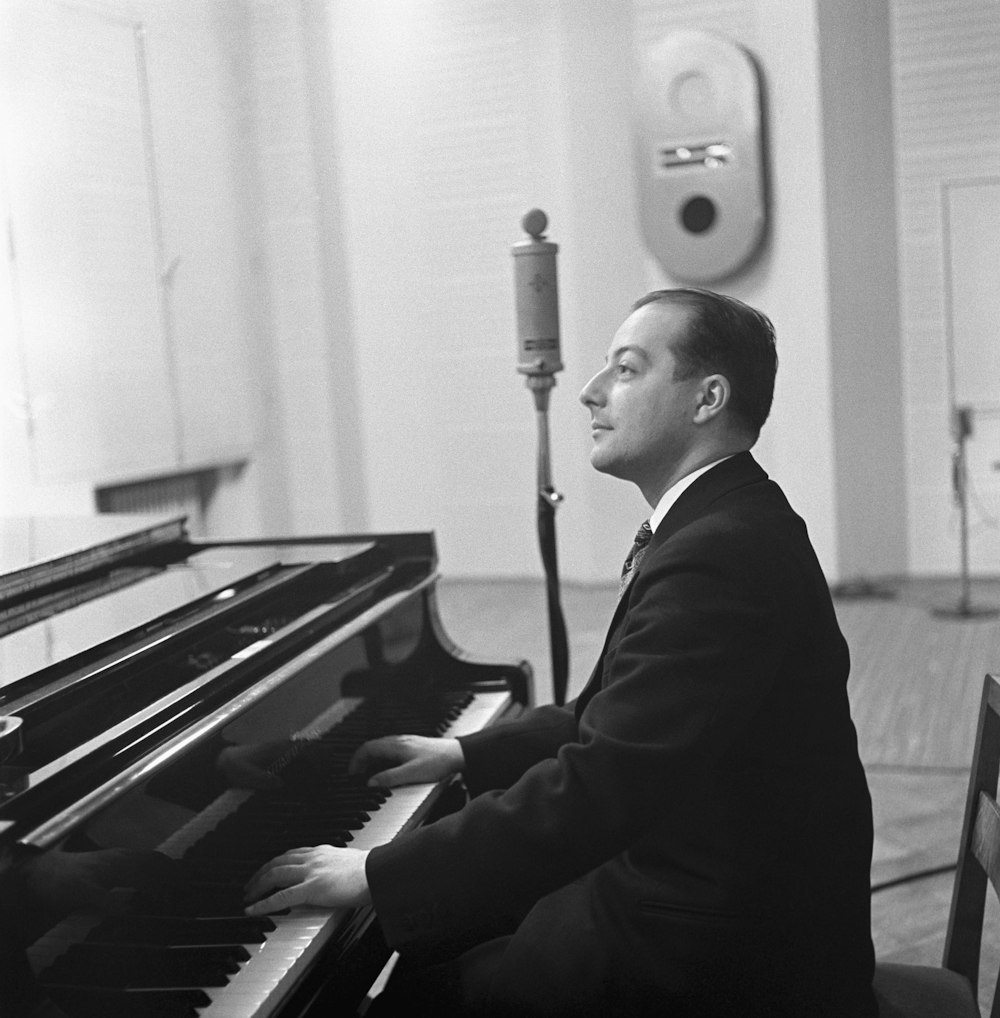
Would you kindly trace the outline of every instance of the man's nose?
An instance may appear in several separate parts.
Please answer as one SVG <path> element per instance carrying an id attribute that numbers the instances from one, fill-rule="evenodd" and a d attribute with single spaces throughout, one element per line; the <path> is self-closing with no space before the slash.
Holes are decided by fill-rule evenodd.
<path id="1" fill-rule="evenodd" d="M 603 391 L 601 385 L 601 372 L 597 372 L 588 382 L 581 391 L 579 395 L 579 399 L 581 403 L 589 408 L 600 405 L 603 400 Z"/>

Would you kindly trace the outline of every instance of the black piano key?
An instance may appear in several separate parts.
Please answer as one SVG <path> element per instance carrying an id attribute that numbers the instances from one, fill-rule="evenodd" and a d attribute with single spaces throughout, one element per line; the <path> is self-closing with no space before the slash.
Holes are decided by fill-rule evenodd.
<path id="1" fill-rule="evenodd" d="M 192 945 L 254 944 L 264 943 L 267 934 L 275 929 L 274 921 L 266 917 L 236 916 L 214 917 L 181 917 L 162 915 L 124 915 L 105 919 L 86 939 L 104 943 L 121 943 Z"/>
<path id="2" fill-rule="evenodd" d="M 322 775 L 293 776 L 281 790 L 247 801 L 246 808 L 263 811 L 286 808 L 290 803 L 297 802 L 315 811 L 354 807 L 365 808 L 376 807 L 384 801 L 386 790 L 372 787 L 360 789 L 327 782 Z"/>
<path id="3" fill-rule="evenodd" d="M 136 914 L 160 914 L 177 917 L 237 917 L 244 914 L 244 903 L 242 899 L 242 884 L 214 881 L 192 880 L 185 886 L 166 896 L 138 898 L 134 901 L 131 911 Z"/>
<path id="4" fill-rule="evenodd" d="M 354 838 L 350 832 L 338 829 L 328 831 L 304 830 L 290 834 L 257 840 L 250 846 L 229 840 L 213 840 L 196 854 L 191 854 L 185 861 L 188 874 L 196 879 L 202 879 L 201 875 L 211 871 L 214 875 L 212 881 L 239 879 L 239 870 L 248 865 L 259 865 L 288 850 L 314 844 L 329 844 L 335 847 L 345 847 Z"/>
<path id="5" fill-rule="evenodd" d="M 337 820 L 331 823 L 292 822 L 288 824 L 255 826 L 252 840 L 235 828 L 217 832 L 206 836 L 202 843 L 185 856 L 185 861 L 189 859 L 208 858 L 229 853 L 242 856 L 261 855 L 277 846 L 298 847 L 303 837 L 317 842 L 329 838 L 349 838 L 351 830 L 358 830 L 364 825 L 356 820 Z"/>
<path id="6" fill-rule="evenodd" d="M 245 883 L 246 879 L 267 862 L 292 849 L 306 847 L 300 842 L 277 842 L 269 848 L 265 845 L 262 854 L 255 853 L 246 856 L 230 855 L 192 859 L 189 864 L 190 879 L 200 885 L 214 885 L 231 888 Z M 331 844 L 335 847 L 346 847 L 348 839 L 323 839 L 319 844 Z M 217 892 L 212 900 L 216 900 L 222 895 Z"/>
<path id="7" fill-rule="evenodd" d="M 197 1018 L 199 1012 L 195 1009 L 208 1006 L 211 1002 L 207 993 L 199 988 L 173 989 L 148 989 L 108 988 L 67 984 L 69 985 L 48 988 L 48 996 L 71 1018 Z"/>
<path id="8" fill-rule="evenodd" d="M 216 864 L 207 863 L 195 871 L 199 882 L 225 881 L 225 886 L 235 893 L 242 893 L 242 889 L 257 870 L 269 860 L 283 853 L 277 850 L 258 859 L 246 861 L 242 860 L 234 864 L 228 861 L 223 861 Z"/>
<path id="9" fill-rule="evenodd" d="M 354 810 L 335 813 L 331 815 L 298 817 L 291 815 L 284 817 L 265 815 L 255 819 L 255 829 L 262 837 L 271 838 L 298 831 L 315 831 L 358 830 L 370 821 L 373 810 Z M 221 840 L 234 840 L 239 837 L 245 838 L 245 833 L 236 825 L 229 825 L 218 829 L 214 834 Z"/>
<path id="10" fill-rule="evenodd" d="M 217 826 L 212 834 L 218 837 L 240 837 L 246 839 L 249 825 L 253 824 L 253 835 L 265 834 L 293 827 L 330 827 L 335 824 L 363 825 L 368 822 L 376 808 L 370 804 L 358 805 L 349 804 L 334 809 L 296 808 L 297 804 L 290 803 L 266 809 L 260 808 L 236 814 Z"/>
<path id="11" fill-rule="evenodd" d="M 308 795 L 290 795 L 282 803 L 260 804 L 234 815 L 222 830 L 239 830 L 241 826 L 258 822 L 263 825 L 298 824 L 320 824 L 339 820 L 348 821 L 360 819 L 365 823 L 390 797 L 383 794 L 378 800 L 367 800 L 347 801 L 324 807 L 317 807 L 315 799 Z"/>
<path id="12" fill-rule="evenodd" d="M 58 987 L 89 986 L 96 989 L 123 990 L 188 989 L 224 987 L 236 970 L 228 967 L 193 961 L 189 964 L 163 965 L 156 971 L 140 970 L 132 974 L 116 968 L 110 964 L 91 968 L 73 964 L 58 967 L 54 966 L 39 979 L 40 985 L 50 990 Z"/>
<path id="13" fill-rule="evenodd" d="M 109 970 L 123 967 L 154 970 L 160 965 L 175 965 L 182 967 L 195 959 L 210 964 L 230 967 L 231 971 L 236 971 L 238 963 L 248 960 L 250 956 L 245 946 L 241 944 L 206 945 L 176 944 L 156 944 L 121 942 L 114 944 L 90 938 L 82 943 L 72 947 L 65 957 L 71 957 L 75 963 L 101 965 L 107 958 Z"/>
<path id="14" fill-rule="evenodd" d="M 274 791 L 257 793 L 189 850 L 182 861 L 184 893 L 171 893 L 169 907 L 157 910 L 161 915 L 130 917 L 162 928 L 154 933 L 129 935 L 127 927 L 99 929 L 91 939 L 92 947 L 106 951 L 124 942 L 134 948 L 143 945 L 187 945 L 187 949 L 162 951 L 163 957 L 143 961 L 142 950 L 125 951 L 128 962 L 93 966 L 86 960 L 78 962 L 90 975 L 81 977 L 76 969 L 58 970 L 50 978 L 95 982 L 95 970 L 135 988 L 137 984 L 219 986 L 238 968 L 239 960 L 215 952 L 221 937 L 195 931 L 185 940 L 185 927 L 200 921 L 221 930 L 224 924 L 244 922 L 242 892 L 246 880 L 263 862 L 291 848 L 318 843 L 346 844 L 392 794 L 390 789 L 369 788 L 364 777 L 346 775 L 347 765 L 358 745 L 372 735 L 415 730 L 434 734 L 446 728 L 448 716 L 460 713 L 463 706 L 453 705 L 439 711 L 393 711 L 390 719 L 375 713 L 341 730 L 316 754 L 314 743 L 293 757 L 278 771 L 284 787 Z M 244 938 L 243 932 L 225 942 L 255 943 L 266 933 Z"/>
<path id="15" fill-rule="evenodd" d="M 376 810 L 370 810 L 363 814 L 355 813 L 332 817 L 274 818 L 248 818 L 248 828 L 252 828 L 254 842 L 271 844 L 282 839 L 288 840 L 305 836 L 316 841 L 324 836 L 350 836 L 350 832 L 359 830 L 367 824 Z M 246 835 L 236 826 L 218 832 L 218 844 L 237 843 L 241 837 L 246 841 Z"/>
<path id="16" fill-rule="evenodd" d="M 83 942 L 72 947 L 43 973 L 42 981 L 47 985 L 85 985 L 139 988 L 223 986 L 250 956 L 243 945 L 207 946 L 176 946 L 123 944 L 113 945 Z"/>

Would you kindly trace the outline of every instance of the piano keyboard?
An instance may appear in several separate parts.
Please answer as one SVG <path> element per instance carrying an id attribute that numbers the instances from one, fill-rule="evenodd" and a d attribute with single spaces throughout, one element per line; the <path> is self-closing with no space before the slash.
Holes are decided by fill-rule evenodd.
<path id="1" fill-rule="evenodd" d="M 30 952 L 36 966 L 55 955 L 55 961 L 38 976 L 55 1000 L 73 1001 L 70 1015 L 182 1018 L 261 1018 L 273 1014 L 350 915 L 350 910 L 302 909 L 260 921 L 239 914 L 229 916 L 240 930 L 249 929 L 247 944 L 229 931 L 219 936 L 234 954 L 193 987 L 181 977 L 169 987 L 113 991 L 77 985 L 75 972 L 88 970 L 87 952 L 97 959 L 116 950 L 102 941 L 103 922 L 91 934 L 97 943 L 65 943 L 60 952 L 40 942 Z M 207 888 L 195 892 L 203 919 L 150 917 L 149 923 L 198 925 L 197 946 L 164 945 L 168 933 L 156 933 L 158 957 L 167 954 L 181 966 L 189 957 L 211 965 L 214 955 L 212 927 L 214 911 L 236 913 L 240 905 L 213 905 L 213 883 L 227 884 L 222 901 L 238 903 L 244 882 L 257 867 L 285 849 L 313 843 L 331 843 L 330 837 L 305 833 L 286 792 L 263 793 L 231 789 L 158 848 L 205 878 Z M 391 790 L 364 790 L 360 783 L 340 781 L 348 806 L 335 805 L 334 826 L 353 813 L 345 842 L 358 849 L 371 849 L 420 824 L 429 812 L 440 786 L 434 784 L 407 786 Z M 467 702 L 436 728 L 438 734 L 455 737 L 481 730 L 502 715 L 511 703 L 509 692 L 466 693 Z M 364 700 L 340 701 L 312 724 L 299 746 L 303 748 L 280 773 L 291 776 L 316 744 L 322 751 L 325 739 L 362 720 Z M 256 856 L 238 867 L 214 844 L 231 827 L 235 841 Z M 128 957 L 121 965 L 131 976 L 146 956 L 131 937 L 122 935 Z M 322 762 L 345 765 L 353 746 L 351 738 Z M 372 736 L 369 717 L 353 744 Z M 417 731 L 406 718 L 390 731 Z M 283 813 L 297 832 L 286 833 Z M 240 817 L 246 811 L 255 814 L 248 823 Z M 278 811 L 278 819 L 266 815 L 271 806 Z M 266 833 L 268 821 L 275 826 L 273 834 Z M 217 922 L 225 928 L 227 919 L 221 915 Z M 256 839 L 246 831 L 264 832 Z"/>

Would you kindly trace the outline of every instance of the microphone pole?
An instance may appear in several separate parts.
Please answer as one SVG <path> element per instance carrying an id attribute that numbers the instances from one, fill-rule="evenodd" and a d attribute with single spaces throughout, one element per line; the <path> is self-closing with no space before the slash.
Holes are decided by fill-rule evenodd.
<path id="1" fill-rule="evenodd" d="M 555 511 L 563 497 L 552 485 L 549 443 L 548 409 L 550 393 L 555 384 L 554 374 L 561 370 L 556 262 L 557 245 L 544 239 L 548 218 L 542 210 L 532 209 L 522 217 L 521 224 L 529 239 L 513 244 L 518 345 L 518 371 L 526 376 L 526 385 L 534 397 L 538 430 L 537 469 L 537 527 L 541 556 L 545 572 L 552 669 L 553 700 L 558 705 L 564 705 L 568 680 L 568 646 L 566 628 L 560 602 L 555 523 Z"/>
<path id="2" fill-rule="evenodd" d="M 959 511 L 960 567 L 959 581 L 960 585 L 958 605 L 932 608 L 932 614 L 939 618 L 968 619 L 993 617 L 1000 613 L 994 607 L 972 605 L 969 557 L 968 482 L 968 470 L 966 448 L 967 442 L 972 433 L 972 406 L 957 406 L 953 408 L 952 423 L 952 432 L 955 444 L 952 460 L 952 484 L 954 501 Z"/>

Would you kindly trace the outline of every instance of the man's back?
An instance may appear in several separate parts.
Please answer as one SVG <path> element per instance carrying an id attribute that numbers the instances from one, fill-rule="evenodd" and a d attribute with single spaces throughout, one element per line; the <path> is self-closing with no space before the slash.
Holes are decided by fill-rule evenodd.
<path id="1" fill-rule="evenodd" d="M 628 901 L 643 901 L 640 912 L 658 911 L 662 926 L 674 924 L 681 940 L 707 921 L 745 930 L 743 948 L 757 973 L 772 959 L 784 985 L 803 977 L 804 990 L 823 988 L 817 999 L 833 1001 L 846 988 L 863 1015 L 873 962 L 869 932 L 869 872 L 872 840 L 871 807 L 846 693 L 849 659 L 825 580 L 803 524 L 776 487 L 745 453 L 713 469 L 683 494 L 657 531 L 613 629 L 600 667 L 606 693 L 617 683 L 644 688 L 641 724 L 655 716 L 659 752 L 647 754 L 643 779 L 647 815 L 656 820 L 626 852 L 593 877 L 611 911 Z M 594 696 L 581 713 L 581 738 L 591 729 L 607 739 L 637 739 L 633 728 L 626 737 L 614 715 L 625 698 Z M 641 925 L 627 953 L 640 952 L 646 931 Z M 749 976 L 737 965 L 738 985 Z"/>

